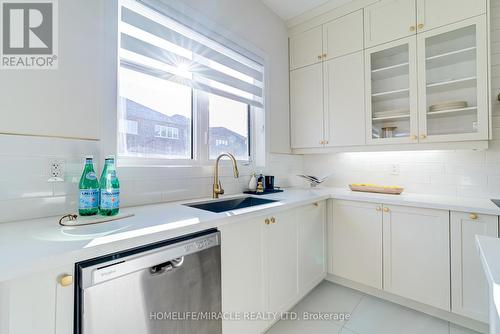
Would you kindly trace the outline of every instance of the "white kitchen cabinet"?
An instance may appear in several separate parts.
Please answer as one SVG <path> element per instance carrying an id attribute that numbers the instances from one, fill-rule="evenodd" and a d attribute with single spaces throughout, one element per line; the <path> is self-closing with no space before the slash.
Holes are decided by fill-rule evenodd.
<path id="1" fill-rule="evenodd" d="M 284 212 L 274 215 L 270 219 L 271 223 L 268 225 L 264 234 L 265 238 L 265 252 L 266 274 L 268 285 L 268 312 L 282 312 L 290 309 L 297 300 L 299 294 L 298 287 L 298 238 L 297 211 L 292 211 Z"/>
<path id="2" fill-rule="evenodd" d="M 327 61 L 324 65 L 324 75 L 325 117 L 326 125 L 325 130 L 327 139 L 326 146 L 342 146 L 365 145 L 365 112 L 364 93 L 362 88 L 364 85 L 364 53 L 361 51 Z"/>
<path id="3" fill-rule="evenodd" d="M 323 63 L 308 66 L 290 72 L 290 99 L 292 144 L 292 148 L 311 148 L 323 146 L 324 140 L 324 121 L 323 98 Z"/>
<path id="4" fill-rule="evenodd" d="M 486 13 L 487 4 L 487 0 L 461 0 L 458 2 L 455 0 L 417 0 L 417 24 L 418 32 L 425 31 L 456 22 Z"/>
<path id="5" fill-rule="evenodd" d="M 223 312 L 243 313 L 248 312 L 262 312 L 266 309 L 264 271 L 264 242 L 263 237 L 265 216 L 249 220 L 227 225 L 221 227 L 221 252 L 222 308 Z M 266 325 L 263 321 L 252 321 L 248 320 L 234 321 L 223 321 L 223 333 L 228 334 L 234 333 L 253 334 L 262 332 Z"/>
<path id="6" fill-rule="evenodd" d="M 453 141 L 488 140 L 489 122 L 487 44 L 486 17 L 484 15 L 419 34 L 417 43 L 418 55 L 419 126 L 420 142 L 440 142 Z M 455 103 L 453 107 L 445 107 L 445 103 Z"/>
<path id="7" fill-rule="evenodd" d="M 450 284 L 449 211 L 406 207 L 402 206 L 384 205 L 383 226 L 384 254 L 383 258 L 384 278 L 384 290 L 394 294 L 445 310 L 450 311 Z"/>
<path id="8" fill-rule="evenodd" d="M 62 287 L 59 281 L 63 275 L 73 275 L 73 267 L 69 266 L 53 270 L 35 274 L 0 284 L 0 334 L 31 334 L 35 333 L 54 334 L 65 334 L 73 332 L 73 302 L 74 288 L 73 284 Z"/>
<path id="9" fill-rule="evenodd" d="M 488 286 L 485 278 L 475 240 L 475 235 L 482 235 L 494 237 L 498 237 L 498 216 L 481 215 L 473 213 L 455 212 L 451 212 L 451 270 L 452 312 L 484 322 L 488 322 Z"/>
<path id="10" fill-rule="evenodd" d="M 326 273 L 326 201 L 314 203 L 302 208 L 298 213 L 297 217 L 298 225 L 299 280 L 299 294 L 302 296 L 306 294 L 325 277 Z"/>
<path id="11" fill-rule="evenodd" d="M 364 8 L 365 47 L 370 47 L 413 35 L 416 33 L 416 11 L 415 0 L 382 0 Z"/>
<path id="12" fill-rule="evenodd" d="M 325 201 L 318 203 L 271 215 L 238 222 L 220 227 L 221 235 L 222 291 L 222 312 L 234 312 L 241 314 L 252 312 L 286 312 L 302 297 L 321 281 L 325 274 Z M 260 333 L 271 325 L 271 321 L 264 320 L 260 321 L 246 320 L 236 321 L 223 321 L 223 333 Z"/>
<path id="13" fill-rule="evenodd" d="M 332 256 L 331 268 L 332 274 L 344 278 L 369 286 L 382 290 L 382 210 L 381 205 L 371 203 L 337 200 L 333 200 L 333 217 L 332 230 L 330 234 Z"/>
<path id="14" fill-rule="evenodd" d="M 365 57 L 366 129 L 366 140 L 368 144 L 418 143 L 418 107 L 416 47 L 416 37 L 407 38 L 374 47 L 365 51 Z"/>
<path id="15" fill-rule="evenodd" d="M 290 63 L 290 68 L 291 70 L 314 64 L 322 61 L 323 47 L 322 42 L 323 44 L 322 26 L 319 26 L 294 36 L 290 37 L 289 41 Z"/>
<path id="16" fill-rule="evenodd" d="M 358 10 L 358 11 L 348 14 L 323 25 L 323 46 L 324 60 L 328 60 L 352 53 L 363 50 L 364 45 L 363 38 L 363 10 Z"/>

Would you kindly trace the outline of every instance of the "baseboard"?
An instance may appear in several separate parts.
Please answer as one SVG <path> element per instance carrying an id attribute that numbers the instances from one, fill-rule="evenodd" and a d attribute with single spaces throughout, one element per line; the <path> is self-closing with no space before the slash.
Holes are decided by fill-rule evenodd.
<path id="1" fill-rule="evenodd" d="M 473 319 L 468 318 L 446 311 L 430 306 L 405 298 L 371 287 L 358 283 L 349 280 L 332 274 L 327 274 L 326 280 L 364 293 L 376 297 L 401 305 L 406 307 L 441 319 L 481 333 L 488 334 L 489 330 L 488 324 L 483 323 Z"/>

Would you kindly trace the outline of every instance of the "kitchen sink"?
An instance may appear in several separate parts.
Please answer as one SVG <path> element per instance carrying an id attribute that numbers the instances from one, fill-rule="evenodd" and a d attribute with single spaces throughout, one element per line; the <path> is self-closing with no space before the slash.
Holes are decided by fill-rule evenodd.
<path id="1" fill-rule="evenodd" d="M 247 196 L 249 197 L 241 197 L 222 200 L 216 200 L 204 202 L 193 203 L 183 204 L 186 206 L 217 213 L 235 210 L 245 208 L 268 204 L 278 201 L 260 198 L 253 197 Z"/>

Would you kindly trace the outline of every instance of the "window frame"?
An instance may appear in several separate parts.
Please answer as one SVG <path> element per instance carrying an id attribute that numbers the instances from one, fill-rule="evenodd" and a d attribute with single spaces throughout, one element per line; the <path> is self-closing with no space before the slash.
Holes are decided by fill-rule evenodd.
<path id="1" fill-rule="evenodd" d="M 104 90 L 108 93 L 103 105 L 113 112 L 104 114 L 101 132 L 102 158 L 113 153 L 117 156 L 117 167 L 131 175 L 142 175 L 143 170 L 167 168 L 183 175 L 207 176 L 212 174 L 213 160 L 209 159 L 208 148 L 208 118 L 205 123 L 207 131 L 195 131 L 196 127 L 208 117 L 208 111 L 205 117 L 200 117 L 201 113 L 196 110 L 202 106 L 196 105 L 195 96 L 197 90 L 193 90 L 192 99 L 192 122 L 191 159 L 146 158 L 122 156 L 118 154 L 118 119 L 121 102 L 119 90 L 120 60 L 119 52 L 120 46 L 120 31 L 116 28 L 120 24 L 121 10 L 121 0 L 110 0 L 105 3 L 105 15 L 110 24 L 106 25 L 105 34 L 106 56 L 111 66 L 105 68 Z M 248 41 L 201 15 L 197 13 L 187 16 L 180 13 L 185 12 L 184 4 L 179 3 L 163 5 L 166 15 L 188 26 L 196 27 L 195 30 L 203 31 L 206 36 L 236 52 L 241 54 L 250 59 L 259 63 L 263 66 L 263 108 L 256 108 L 250 105 L 248 121 L 249 125 L 249 160 L 239 161 L 241 175 L 250 175 L 251 171 L 258 167 L 265 168 L 268 157 L 268 131 L 266 127 L 270 117 L 267 111 L 270 103 L 266 97 L 269 89 L 269 73 L 268 69 L 270 61 L 268 55 Z M 223 170 L 230 167 L 229 161 L 223 160 L 221 166 Z M 210 25 L 211 29 L 203 30 Z M 151 1 L 145 0 L 146 5 Z"/>

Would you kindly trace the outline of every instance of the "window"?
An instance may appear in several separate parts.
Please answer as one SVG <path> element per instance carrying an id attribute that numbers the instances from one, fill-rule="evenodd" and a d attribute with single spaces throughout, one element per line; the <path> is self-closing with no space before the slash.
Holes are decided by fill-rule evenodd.
<path id="1" fill-rule="evenodd" d="M 256 132 L 252 127 L 254 116 L 263 119 L 264 91 L 264 68 L 250 52 L 237 51 L 209 37 L 208 30 L 202 34 L 164 14 L 165 8 L 150 7 L 151 3 L 146 6 L 135 0 L 121 0 L 119 28 L 120 34 L 119 51 L 120 65 L 119 70 L 118 155 L 119 159 L 145 159 L 151 161 L 168 159 L 172 161 L 190 161 L 195 164 L 203 164 L 225 152 L 232 153 L 239 160 L 249 161 L 254 151 L 252 137 Z M 260 129 L 256 137 L 262 135 Z"/>
<path id="2" fill-rule="evenodd" d="M 179 140 L 179 129 L 175 127 L 166 126 L 160 125 L 155 125 L 155 137 L 171 139 Z"/>
<path id="3" fill-rule="evenodd" d="M 120 133 L 130 135 L 138 135 L 138 122 L 133 120 L 126 119 L 121 121 L 120 124 Z"/>

